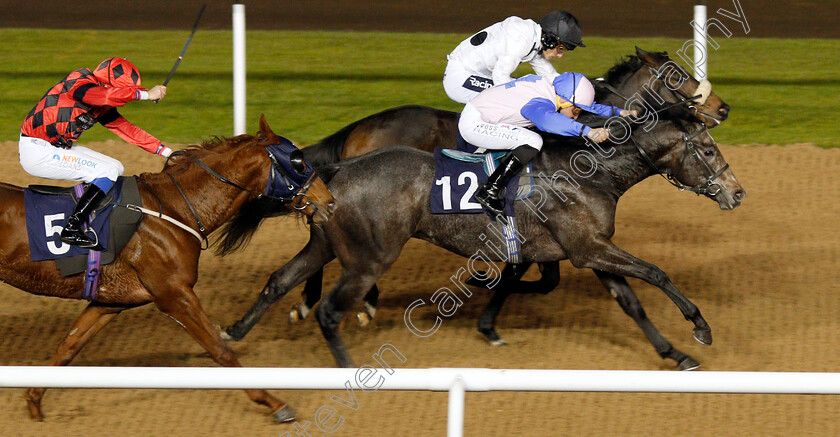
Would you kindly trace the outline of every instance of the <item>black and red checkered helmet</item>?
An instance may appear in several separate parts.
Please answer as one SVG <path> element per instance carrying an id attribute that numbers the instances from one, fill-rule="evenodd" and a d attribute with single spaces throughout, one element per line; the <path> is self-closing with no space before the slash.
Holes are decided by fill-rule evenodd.
<path id="1" fill-rule="evenodd" d="M 115 58 L 107 58 L 99 64 L 93 72 L 98 81 L 103 85 L 114 87 L 141 87 L 141 77 L 139 71 L 134 64 L 124 58 Z"/>

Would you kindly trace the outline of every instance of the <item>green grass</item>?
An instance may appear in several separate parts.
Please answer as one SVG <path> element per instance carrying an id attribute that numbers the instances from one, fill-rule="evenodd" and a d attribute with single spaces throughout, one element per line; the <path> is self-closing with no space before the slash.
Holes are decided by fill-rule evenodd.
<path id="1" fill-rule="evenodd" d="M 383 109 L 406 104 L 420 104 L 452 110 L 461 108 L 445 96 L 441 83 L 446 54 L 467 35 L 387 33 L 249 31 L 247 37 L 247 130 L 255 132 L 259 115 L 264 112 L 275 131 L 303 145 L 310 144 L 353 121 Z M 781 144 L 812 142 L 824 147 L 840 147 L 840 127 L 836 121 L 840 108 L 840 65 L 835 60 L 840 47 L 839 40 L 724 39 L 719 37 L 720 49 L 710 54 L 710 76 L 716 92 L 733 107 L 730 119 L 715 131 L 718 141 L 728 144 L 755 143 Z M 185 31 L 81 31 L 0 29 L 0 126 L 0 140 L 16 140 L 22 119 L 46 90 L 73 69 L 95 66 L 102 58 L 125 55 L 140 68 L 146 86 L 162 83 L 189 34 Z M 162 103 L 132 102 L 120 110 L 127 118 L 167 143 L 193 143 L 212 136 L 232 134 L 232 43 L 229 31 L 199 31 L 169 86 L 169 95 Z M 575 51 L 556 64 L 559 71 L 579 71 L 593 78 L 601 75 L 637 45 L 647 50 L 668 51 L 673 59 L 685 40 L 658 38 L 589 38 L 588 48 Z M 91 142 L 117 138 L 99 126 L 85 133 L 82 140 Z M 527 64 L 518 70 L 522 75 L 530 71 Z"/>

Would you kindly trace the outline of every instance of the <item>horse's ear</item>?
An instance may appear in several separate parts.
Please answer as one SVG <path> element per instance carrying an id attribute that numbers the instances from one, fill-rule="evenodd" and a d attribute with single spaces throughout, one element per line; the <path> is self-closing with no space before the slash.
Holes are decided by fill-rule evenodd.
<path id="1" fill-rule="evenodd" d="M 661 66 L 661 62 L 658 57 L 653 54 L 642 49 L 637 46 L 635 48 L 637 57 L 643 62 L 647 65 L 651 67 L 657 68 Z"/>
<path id="2" fill-rule="evenodd" d="M 260 124 L 260 130 L 259 128 L 261 138 L 262 138 L 268 141 L 275 141 L 280 138 L 272 131 L 265 118 L 265 114 L 261 114 L 260 121 L 259 126 Z"/>

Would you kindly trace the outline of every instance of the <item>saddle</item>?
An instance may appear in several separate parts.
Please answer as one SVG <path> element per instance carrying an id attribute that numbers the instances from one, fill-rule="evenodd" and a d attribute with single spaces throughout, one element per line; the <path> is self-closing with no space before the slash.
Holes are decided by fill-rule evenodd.
<path id="1" fill-rule="evenodd" d="M 127 243 L 141 222 L 143 214 L 124 207 L 129 204 L 142 205 L 135 177 L 120 177 L 110 192 L 95 209 L 88 224 L 96 233 L 102 250 L 93 250 L 65 244 L 60 241 L 59 236 L 67 217 L 71 214 L 78 197 L 84 192 L 84 183 L 71 187 L 60 187 L 40 185 L 32 185 L 24 189 L 27 230 L 32 261 L 54 260 L 63 277 L 67 277 L 81 273 L 88 269 L 91 257 L 95 256 L 99 264 L 106 265 L 112 262 Z"/>

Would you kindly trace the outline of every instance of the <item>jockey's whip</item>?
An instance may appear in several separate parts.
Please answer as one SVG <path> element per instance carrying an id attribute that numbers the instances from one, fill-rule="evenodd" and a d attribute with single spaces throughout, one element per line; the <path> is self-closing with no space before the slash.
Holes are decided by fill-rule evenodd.
<path id="1" fill-rule="evenodd" d="M 180 54 L 174 64 L 168 75 L 162 85 L 166 87 L 173 76 L 188 48 L 190 44 L 192 39 L 196 32 L 200 21 L 203 14 L 206 8 L 206 3 L 201 8 L 199 13 L 196 19 L 190 35 L 185 44 Z M 155 103 L 159 102 L 155 99 Z"/>

